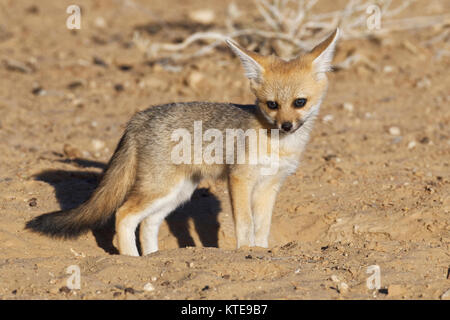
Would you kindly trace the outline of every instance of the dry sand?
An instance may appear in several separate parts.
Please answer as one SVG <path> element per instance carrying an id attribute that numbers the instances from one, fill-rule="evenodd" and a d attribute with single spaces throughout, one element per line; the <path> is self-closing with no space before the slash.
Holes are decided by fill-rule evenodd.
<path id="1" fill-rule="evenodd" d="M 25 222 L 40 214 L 76 206 L 88 197 L 121 135 L 125 124 L 134 112 L 159 103 L 198 100 L 252 103 L 253 99 L 237 59 L 226 50 L 185 63 L 179 72 L 168 71 L 157 64 L 149 64 L 130 41 L 137 26 L 150 25 L 148 39 L 172 41 L 200 27 L 187 23 L 186 12 L 203 6 L 205 1 L 133 1 L 147 7 L 149 12 L 122 5 L 125 1 L 79 1 L 83 11 L 81 31 L 73 32 L 65 28 L 66 8 L 72 1 L 23 1 L 1 0 L 0 8 L 0 299 L 366 299 L 440 299 L 450 287 L 449 271 L 450 159 L 450 61 L 448 57 L 437 58 L 436 53 L 443 45 L 441 41 L 425 47 L 422 42 L 435 36 L 439 29 L 397 33 L 380 41 L 354 40 L 340 43 L 336 58 L 338 62 L 355 50 L 369 58 L 372 64 L 363 64 L 331 74 L 329 92 L 298 172 L 287 179 L 278 197 L 274 213 L 269 249 L 251 248 L 235 249 L 234 229 L 226 186 L 221 182 L 204 184 L 194 195 L 192 201 L 170 216 L 160 229 L 160 252 L 143 257 L 117 256 L 114 244 L 114 229 L 109 226 L 69 241 L 54 240 L 24 230 Z M 411 15 L 436 14 L 450 11 L 443 1 L 419 1 L 406 12 Z M 366 287 L 367 268 L 372 265 L 380 266 L 382 291 L 370 290 Z M 81 290 L 65 290 L 69 265 L 79 265 L 81 272 Z M 219 26 L 226 8 L 223 0 L 206 2 L 216 13 Z M 143 290 L 149 282 L 154 290 Z"/>

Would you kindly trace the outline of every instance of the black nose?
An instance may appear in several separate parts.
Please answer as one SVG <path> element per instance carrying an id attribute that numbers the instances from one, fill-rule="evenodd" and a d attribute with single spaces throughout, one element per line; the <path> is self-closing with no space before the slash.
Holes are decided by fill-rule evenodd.
<path id="1" fill-rule="evenodd" d="M 283 122 L 281 126 L 281 127 L 284 131 L 288 132 L 292 129 L 292 125 L 293 126 L 291 122 Z"/>

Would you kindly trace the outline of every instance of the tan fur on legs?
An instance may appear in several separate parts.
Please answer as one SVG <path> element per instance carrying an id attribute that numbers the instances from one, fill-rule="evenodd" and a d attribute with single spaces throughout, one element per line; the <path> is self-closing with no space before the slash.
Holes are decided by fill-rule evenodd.
<path id="1" fill-rule="evenodd" d="M 258 246 L 267 248 L 271 222 L 272 213 L 276 198 L 281 182 L 279 178 L 275 176 L 276 177 L 268 177 L 256 185 L 252 195 L 252 202 L 255 239 L 255 246 Z"/>
<path id="2" fill-rule="evenodd" d="M 253 218 L 251 209 L 250 200 L 253 184 L 250 178 L 238 176 L 233 174 L 229 176 L 229 187 L 236 232 L 237 248 L 244 246 L 254 246 L 254 241 Z"/>

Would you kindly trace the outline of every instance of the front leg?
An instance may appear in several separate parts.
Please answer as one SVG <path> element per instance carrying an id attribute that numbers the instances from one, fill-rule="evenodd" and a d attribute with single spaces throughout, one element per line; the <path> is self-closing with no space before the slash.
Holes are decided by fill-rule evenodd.
<path id="1" fill-rule="evenodd" d="M 254 221 L 255 241 L 256 246 L 267 248 L 268 246 L 268 241 L 270 230 L 272 213 L 278 191 L 282 183 L 281 179 L 275 177 L 271 177 L 262 181 L 255 186 L 252 196 L 252 204 Z"/>
<path id="2" fill-rule="evenodd" d="M 245 177 L 241 177 L 237 175 L 230 174 L 229 179 L 229 185 L 232 208 L 235 225 L 237 244 L 237 248 L 244 246 L 254 246 L 254 233 L 253 218 L 251 208 L 251 194 L 253 187 L 253 183 Z"/>

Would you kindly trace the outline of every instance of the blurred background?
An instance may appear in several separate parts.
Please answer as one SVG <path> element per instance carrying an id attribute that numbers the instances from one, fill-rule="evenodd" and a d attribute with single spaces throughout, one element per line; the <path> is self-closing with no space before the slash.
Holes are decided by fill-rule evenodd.
<path id="1" fill-rule="evenodd" d="M 171 260 L 171 277 L 158 288 L 150 297 L 189 298 L 209 297 L 224 298 L 335 298 L 343 294 L 330 277 L 335 275 L 351 287 L 347 297 L 356 298 L 374 297 L 365 286 L 365 266 L 380 263 L 386 290 L 375 294 L 380 298 L 444 298 L 448 288 L 448 261 L 450 197 L 449 177 L 450 151 L 450 77 L 450 1 L 277 0 L 234 1 L 214 0 L 136 0 L 60 1 L 0 0 L 0 244 L 0 258 L 10 263 L 0 264 L 0 274 L 6 279 L 0 290 L 0 297 L 58 297 L 51 282 L 65 279 L 64 266 L 74 258 L 87 271 L 91 265 L 97 265 L 97 273 L 88 273 L 91 281 L 84 294 L 88 297 L 108 298 L 113 297 L 116 263 L 124 263 L 122 273 L 130 285 L 141 286 L 142 279 L 167 270 L 165 262 Z M 246 103 L 254 101 L 238 59 L 224 46 L 223 39 L 231 37 L 248 49 L 265 54 L 276 54 L 287 59 L 306 52 L 336 28 L 341 27 L 342 37 L 338 45 L 328 93 L 299 171 L 287 180 L 277 200 L 270 241 L 273 251 L 257 253 L 262 257 L 257 264 L 234 251 L 234 230 L 226 186 L 223 182 L 204 182 L 189 204 L 172 215 L 162 227 L 160 235 L 161 252 L 149 260 L 138 260 L 133 268 L 124 257 L 109 256 L 115 252 L 113 226 L 68 242 L 56 241 L 23 231 L 24 222 L 39 214 L 74 207 L 84 201 L 96 186 L 100 174 L 115 148 L 126 123 L 135 112 L 160 103 L 197 100 Z M 221 248 L 216 250 L 181 251 L 187 246 Z M 195 268 L 186 271 L 186 260 L 195 261 Z M 207 284 L 219 290 L 201 290 Z M 107 263 L 95 264 L 96 259 L 106 259 Z M 303 271 L 294 273 L 300 264 Z"/>

